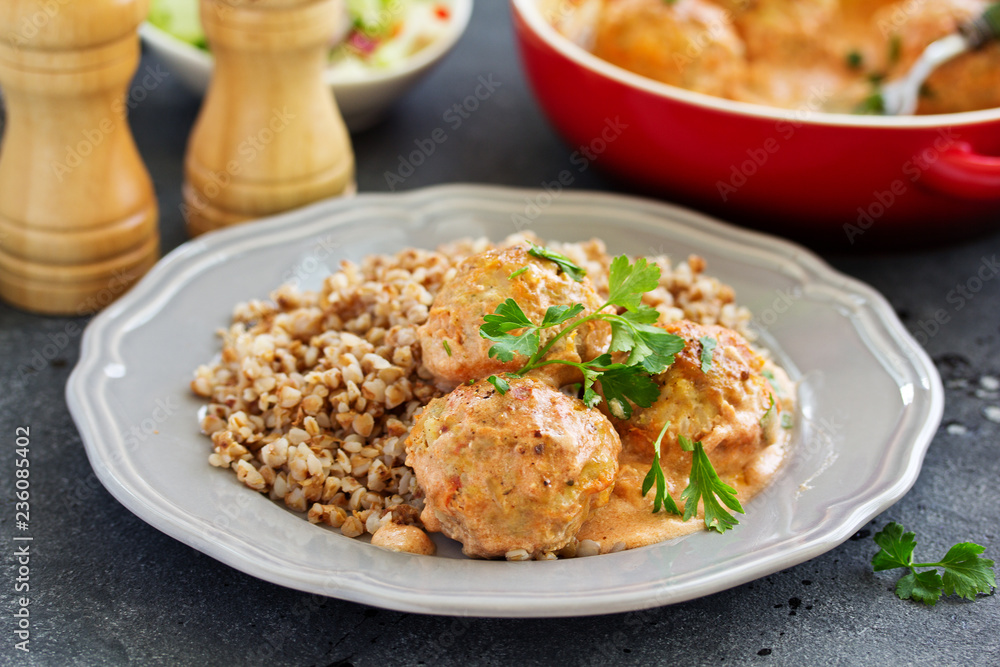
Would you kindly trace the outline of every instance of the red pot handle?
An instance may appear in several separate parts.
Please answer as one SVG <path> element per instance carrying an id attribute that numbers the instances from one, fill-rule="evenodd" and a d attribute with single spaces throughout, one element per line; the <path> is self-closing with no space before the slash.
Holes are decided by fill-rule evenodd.
<path id="1" fill-rule="evenodd" d="M 925 187 L 959 198 L 978 200 L 1000 200 L 1000 157 L 982 155 L 975 152 L 968 142 L 958 142 L 941 152 L 937 159 L 927 169 L 922 180 Z"/>

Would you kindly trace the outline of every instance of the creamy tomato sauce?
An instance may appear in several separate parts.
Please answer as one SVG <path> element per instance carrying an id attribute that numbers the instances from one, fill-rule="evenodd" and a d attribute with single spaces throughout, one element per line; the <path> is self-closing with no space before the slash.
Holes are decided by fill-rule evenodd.
<path id="1" fill-rule="evenodd" d="M 650 465 L 649 456 L 641 456 L 631 450 L 623 450 L 613 492 L 608 504 L 596 510 L 583 525 L 577 535 L 578 540 L 593 540 L 600 545 L 601 553 L 608 553 L 619 543 L 623 543 L 626 549 L 641 547 L 679 537 L 705 529 L 702 510 L 686 523 L 678 516 L 665 512 L 653 513 L 653 491 L 643 497 L 642 484 Z M 752 515 L 753 509 L 746 504 L 768 485 L 779 470 L 790 450 L 790 428 L 779 428 L 772 431 L 773 439 L 739 474 L 721 478 L 734 488 L 744 509 Z M 795 386 L 779 367 L 768 365 L 780 389 L 780 402 L 783 414 L 794 414 Z M 688 482 L 687 471 L 665 471 L 668 492 L 682 509 L 680 495 Z M 737 519 L 743 520 L 743 515 L 737 515 Z"/>

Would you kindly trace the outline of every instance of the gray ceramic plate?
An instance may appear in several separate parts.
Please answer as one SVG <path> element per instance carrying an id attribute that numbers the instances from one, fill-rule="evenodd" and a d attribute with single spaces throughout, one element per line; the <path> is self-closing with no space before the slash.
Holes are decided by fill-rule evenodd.
<path id="1" fill-rule="evenodd" d="M 805 561 L 835 547 L 907 492 L 914 482 L 942 414 L 943 392 L 935 369 L 877 292 L 832 270 L 806 250 L 780 240 L 727 226 L 686 210 L 644 200 L 604 194 L 518 190 L 473 186 L 447 186 L 400 194 L 376 194 L 319 204 L 265 221 L 207 235 L 178 248 L 156 266 L 138 286 L 93 320 L 84 335 L 81 358 L 66 387 L 68 402 L 97 475 L 117 500 L 151 525 L 222 562 L 267 581 L 310 592 L 406 611 L 483 616 L 565 616 L 611 613 L 673 603 L 717 592 Z M 452 543 L 442 539 L 440 556 L 426 557 L 388 552 L 316 525 L 242 486 L 234 476 L 207 464 L 210 442 L 199 433 L 196 415 L 201 403 L 187 391 L 193 369 L 219 352 L 215 329 L 226 326 L 234 303 L 264 296 L 285 280 L 314 285 L 341 260 L 410 246 L 431 247 L 457 237 L 484 235 L 497 239 L 526 227 L 544 238 L 570 241 L 602 236 L 613 253 L 666 253 L 680 260 L 695 251 L 707 260 L 709 273 L 736 287 L 738 300 L 753 311 L 764 342 L 800 383 L 800 404 L 793 436 L 794 452 L 771 486 L 750 502 L 739 527 L 723 535 L 700 533 L 654 546 L 597 557 L 545 562 L 491 562 L 462 559 Z"/>

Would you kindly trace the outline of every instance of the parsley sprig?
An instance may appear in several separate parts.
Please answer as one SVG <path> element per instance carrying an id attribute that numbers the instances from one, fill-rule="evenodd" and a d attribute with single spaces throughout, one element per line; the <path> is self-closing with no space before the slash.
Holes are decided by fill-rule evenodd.
<path id="1" fill-rule="evenodd" d="M 624 254 L 611 261 L 609 273 L 609 295 L 605 303 L 588 315 L 581 317 L 586 308 L 581 304 L 550 306 L 539 323 L 533 322 L 514 299 L 508 298 L 491 314 L 485 316 L 479 335 L 493 343 L 488 352 L 490 357 L 509 364 L 518 355 L 528 358 L 521 368 L 507 376 L 520 377 L 543 365 L 562 364 L 578 368 L 583 375 L 583 402 L 592 409 L 603 400 L 594 387 L 599 380 L 609 410 L 616 418 L 629 419 L 634 405 L 649 407 L 659 398 L 660 388 L 651 376 L 665 371 L 685 346 L 685 339 L 654 325 L 660 316 L 656 310 L 642 303 L 642 295 L 659 286 L 660 268 L 641 257 L 633 263 Z M 688 485 L 681 496 L 684 500 L 683 520 L 687 521 L 697 513 L 699 502 L 704 506 L 705 527 L 722 533 L 739 523 L 725 508 L 744 513 L 734 489 L 720 479 L 700 442 L 694 443 L 681 435 L 679 439 L 682 449 L 692 452 L 692 466 Z M 604 321 L 610 324 L 612 336 L 609 352 L 589 361 L 581 362 L 546 358 L 553 347 L 573 330 L 593 321 Z M 659 459 L 659 448 L 667 429 L 665 423 L 656 442 L 652 466 L 643 483 L 643 495 L 655 486 L 654 513 L 662 509 L 681 516 L 682 511 L 666 490 L 666 481 Z M 566 257 L 533 244 L 528 254 L 555 262 L 561 271 L 581 282 L 586 272 Z M 703 337 L 700 361 L 703 372 L 709 370 L 717 342 L 712 337 Z M 511 388 L 503 376 L 493 375 L 486 379 L 503 395 Z M 543 346 L 542 331 L 564 327 Z M 614 363 L 612 353 L 628 353 L 625 363 Z M 512 281 L 524 272 L 518 269 L 509 276 Z"/>
<path id="2" fill-rule="evenodd" d="M 648 408 L 659 397 L 659 388 L 649 375 L 663 372 L 673 363 L 675 354 L 684 349 L 684 339 L 654 325 L 659 315 L 657 311 L 641 302 L 642 295 L 659 286 L 660 268 L 641 257 L 632 264 L 624 254 L 612 260 L 609 276 L 609 298 L 594 312 L 580 318 L 586 308 L 581 304 L 550 306 L 539 324 L 532 321 L 512 297 L 501 303 L 492 314 L 486 315 L 479 334 L 494 343 L 489 350 L 489 356 L 507 364 L 519 355 L 528 359 L 512 376 L 520 377 L 543 365 L 560 364 L 577 367 L 583 375 L 583 400 L 590 407 L 598 406 L 602 398 L 593 387 L 599 380 L 610 411 L 618 418 L 627 419 L 632 415 L 632 404 Z M 609 353 L 585 362 L 546 358 L 554 346 L 572 331 L 592 321 L 605 321 L 611 325 L 612 337 Z M 531 253 L 555 262 L 567 275 L 585 275 L 583 269 L 557 253 L 533 246 Z M 541 344 L 542 332 L 557 327 L 564 327 L 545 344 Z M 505 390 L 503 379 L 492 376 L 489 380 L 502 394 Z M 613 352 L 629 353 L 625 363 L 613 362 Z"/>
<path id="3" fill-rule="evenodd" d="M 652 465 L 643 482 L 642 491 L 644 495 L 655 486 L 653 513 L 663 510 L 681 516 L 685 523 L 696 514 L 700 500 L 704 507 L 704 523 L 706 528 L 722 533 L 738 525 L 738 521 L 725 507 L 740 513 L 745 513 L 733 488 L 720 479 L 705 452 L 701 442 L 693 442 L 682 434 L 678 438 L 681 449 L 692 453 L 692 464 L 688 485 L 681 494 L 684 505 L 683 514 L 670 495 L 666 493 L 666 482 L 659 458 L 660 445 L 670 423 L 666 421 L 654 445 L 654 455 Z"/>
<path id="4" fill-rule="evenodd" d="M 540 259 L 546 259 L 557 264 L 560 270 L 565 273 L 576 282 L 581 282 L 586 274 L 585 270 L 571 261 L 567 256 L 547 248 L 530 243 L 530 248 L 528 254 Z"/>
<path id="5" fill-rule="evenodd" d="M 664 424 L 654 445 L 654 453 L 652 465 L 643 482 L 642 491 L 644 497 L 655 484 L 654 504 L 653 513 L 659 512 L 661 508 L 672 514 L 681 515 L 681 511 L 671 496 L 666 493 L 666 481 L 659 458 L 660 447 L 664 436 L 670 423 L 668 420 Z"/>
<path id="6" fill-rule="evenodd" d="M 959 543 L 952 547 L 939 562 L 915 563 L 913 557 L 916 541 L 914 532 L 905 532 L 902 525 L 892 522 L 872 538 L 880 548 L 871 561 L 875 571 L 905 568 L 910 572 L 898 580 L 895 591 L 899 599 L 912 599 L 933 606 L 942 595 L 954 594 L 969 600 L 974 600 L 977 594 L 989 594 L 996 585 L 993 561 L 979 556 L 984 551 L 984 547 L 970 542 Z M 943 576 L 937 572 L 937 568 L 943 569 Z M 922 570 L 915 568 L 936 568 Z"/>
<path id="7" fill-rule="evenodd" d="M 689 520 L 697 511 L 699 498 L 704 507 L 704 522 L 707 528 L 722 533 L 732 528 L 739 523 L 733 515 L 725 509 L 723 505 L 736 512 L 745 513 L 736 495 L 735 489 L 721 480 L 710 461 L 701 442 L 694 442 L 682 435 L 678 439 L 682 450 L 692 452 L 692 465 L 688 487 L 680 494 L 685 503 L 684 521 Z"/>

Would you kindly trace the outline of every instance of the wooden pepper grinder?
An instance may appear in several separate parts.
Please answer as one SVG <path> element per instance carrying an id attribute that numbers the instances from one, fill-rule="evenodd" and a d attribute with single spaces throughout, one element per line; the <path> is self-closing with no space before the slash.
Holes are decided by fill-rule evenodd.
<path id="1" fill-rule="evenodd" d="M 189 231 L 192 235 L 303 205 L 326 197 L 351 193 L 354 189 L 354 160 L 348 133 L 331 92 L 323 80 L 331 40 L 346 17 L 342 0 L 201 0 L 201 19 L 215 59 L 212 81 L 189 141 L 185 163 L 184 208 Z"/>
<path id="2" fill-rule="evenodd" d="M 116 298 L 155 263 L 159 253 L 158 212 L 151 180 L 137 151 L 126 117 L 125 91 L 139 61 L 139 42 L 136 30 L 148 11 L 148 0 L 90 0 L 86 2 L 3 0 L 0 5 L 0 82 L 7 110 L 6 126 L 0 154 L 0 297 L 23 309 L 50 314 L 80 314 L 96 311 Z"/>

